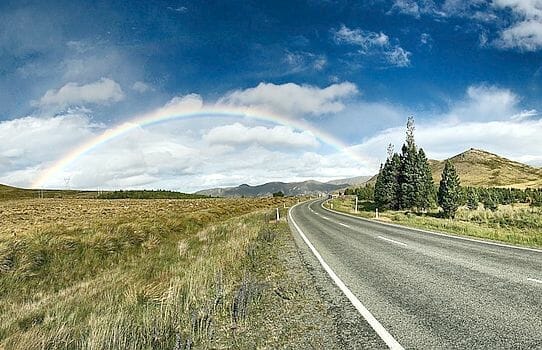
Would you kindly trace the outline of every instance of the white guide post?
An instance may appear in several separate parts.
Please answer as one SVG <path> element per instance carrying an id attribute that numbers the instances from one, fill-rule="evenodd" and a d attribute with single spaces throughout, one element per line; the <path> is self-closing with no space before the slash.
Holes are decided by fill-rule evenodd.
<path id="1" fill-rule="evenodd" d="M 279 210 L 280 209 L 276 208 L 276 221 L 278 222 L 280 219 L 280 215 Z"/>
<path id="2" fill-rule="evenodd" d="M 376 217 L 378 220 L 379 216 L 378 207 L 377 209 L 376 207 Z"/>
<path id="3" fill-rule="evenodd" d="M 359 212 L 358 211 L 358 197 L 356 194 L 355 199 L 355 213 Z"/>

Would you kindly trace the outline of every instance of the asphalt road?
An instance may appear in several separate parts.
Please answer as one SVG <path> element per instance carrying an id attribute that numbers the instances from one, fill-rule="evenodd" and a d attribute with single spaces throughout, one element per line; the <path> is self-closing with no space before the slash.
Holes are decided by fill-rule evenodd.
<path id="1" fill-rule="evenodd" d="M 401 346 L 408 349 L 542 349 L 542 252 L 519 249 L 421 232 L 405 228 L 399 228 L 361 220 L 328 211 L 321 207 L 322 201 L 312 201 L 295 206 L 291 211 L 291 217 L 330 268 L 363 305 Z"/>

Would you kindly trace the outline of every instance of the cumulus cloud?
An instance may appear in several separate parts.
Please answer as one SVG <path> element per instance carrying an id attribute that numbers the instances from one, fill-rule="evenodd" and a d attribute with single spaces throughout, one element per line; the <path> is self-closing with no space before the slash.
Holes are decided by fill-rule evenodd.
<path id="1" fill-rule="evenodd" d="M 516 23 L 510 27 L 504 30 L 500 34 L 500 38 L 494 43 L 499 47 L 505 49 L 515 48 L 526 51 L 536 51 L 542 47 L 542 23 L 540 18 L 535 18 L 531 19 L 527 19 Z"/>
<path id="2" fill-rule="evenodd" d="M 539 148 L 537 139 L 542 131 L 542 119 L 536 117 L 539 113 L 535 110 L 521 110 L 519 104 L 521 99 L 510 90 L 493 86 L 479 85 L 467 88 L 464 98 L 452 104 L 447 112 L 437 115 L 433 115 L 430 122 L 422 120 L 416 124 L 416 141 L 433 159 L 444 159 L 472 147 L 484 149 L 519 161 L 527 161 L 535 165 L 542 165 L 542 155 Z M 391 142 L 398 149 L 404 141 L 404 126 L 388 128 L 379 132 L 353 148 L 357 151 L 370 156 L 377 162 L 385 159 L 386 146 Z"/>
<path id="3" fill-rule="evenodd" d="M 515 160 L 526 160 L 535 165 L 542 165 L 539 145 L 539 136 L 542 132 L 542 120 L 503 120 L 501 121 L 473 122 L 454 123 L 441 121 L 437 123 L 420 123 L 416 125 L 416 142 L 427 152 L 429 157 L 436 159 L 444 159 L 464 151 L 471 147 L 484 149 Z M 397 150 L 404 140 L 404 127 L 388 129 L 355 147 L 357 151 L 375 156 L 381 161 L 385 158 L 386 147 L 390 142 L 396 145 Z"/>
<path id="4" fill-rule="evenodd" d="M 511 11 L 514 19 L 510 26 L 501 31 L 499 38 L 495 42 L 496 46 L 505 49 L 518 49 L 524 51 L 535 51 L 542 48 L 542 1 L 538 0 L 493 0 L 493 6 L 497 9 L 503 9 Z"/>
<path id="5" fill-rule="evenodd" d="M 229 93 L 218 101 L 218 105 L 227 105 L 253 107 L 267 109 L 279 113 L 291 116 L 308 115 L 319 115 L 329 113 L 336 113 L 344 109 L 344 100 L 357 94 L 358 92 L 356 85 L 348 82 L 333 84 L 325 88 L 321 88 L 309 85 L 300 85 L 293 83 L 289 83 L 277 85 L 272 83 L 261 83 L 256 87 L 243 90 L 237 90 Z"/>
<path id="6" fill-rule="evenodd" d="M 259 125 L 253 121 L 218 117 L 208 121 L 204 118 L 171 120 L 167 123 L 138 127 L 82 155 L 48 180 L 46 187 L 65 187 L 64 178 L 69 177 L 72 188 L 164 188 L 191 191 L 209 187 L 233 185 L 246 182 L 256 184 L 275 180 L 296 181 L 314 178 L 322 180 L 375 173 L 385 156 L 386 145 L 391 141 L 399 147 L 404 138 L 404 117 L 408 114 L 398 106 L 375 102 L 352 101 L 345 104 L 338 114 L 314 122 L 318 127 L 334 134 L 348 135 L 345 139 L 355 139 L 357 130 L 366 129 L 366 138 L 348 149 L 359 154 L 364 161 L 353 159 L 344 151 L 339 151 L 319 142 L 313 134 L 283 126 Z M 538 164 L 542 163 L 538 139 L 542 131 L 542 121 L 535 110 L 521 108 L 521 98 L 509 89 L 486 85 L 475 85 L 466 89 L 463 98 L 451 104 L 448 111 L 427 119 L 422 117 L 417 119 L 416 140 L 432 158 L 443 159 L 472 147 L 482 148 L 518 160 Z M 105 126 L 94 124 L 85 109 L 73 109 L 69 114 L 47 118 L 26 117 L 0 123 L 0 183 L 28 186 L 46 169 L 70 151 L 105 132 Z M 294 97 L 289 96 L 292 92 L 288 90 L 277 95 L 274 88 L 283 89 L 282 85 L 271 85 L 270 95 L 262 94 L 261 86 L 268 87 L 264 84 L 252 89 L 236 91 L 236 100 L 228 94 L 221 101 L 231 98 L 244 106 L 253 105 L 279 108 L 272 104 L 280 102 L 280 108 L 287 108 L 290 102 L 280 100 L 304 101 L 307 94 L 320 102 L 302 103 L 301 107 L 294 105 L 300 114 L 320 111 L 321 107 L 345 94 L 336 89 L 295 86 Z M 204 102 L 200 95 L 190 94 L 173 98 L 163 106 L 151 112 L 157 114 L 212 109 L 222 105 L 214 102 Z M 345 91 L 356 90 L 354 85 Z"/>
<path id="7" fill-rule="evenodd" d="M 396 44 L 391 43 L 389 37 L 382 32 L 375 32 L 358 29 L 351 29 L 343 25 L 337 30 L 333 30 L 332 32 L 334 40 L 337 44 L 346 44 L 355 46 L 357 49 L 357 53 L 364 56 L 371 56 L 376 57 L 390 65 L 398 67 L 405 67 L 410 65 L 410 58 L 411 53 Z"/>
<path id="8" fill-rule="evenodd" d="M 446 115 L 448 120 L 460 120 L 464 121 L 471 120 L 485 120 L 483 121 L 508 119 L 518 113 L 518 105 L 520 98 L 512 91 L 508 89 L 485 85 L 474 85 L 467 88 L 465 99 L 453 104 L 451 109 Z"/>
<path id="9" fill-rule="evenodd" d="M 319 143 L 313 134 L 307 131 L 299 132 L 295 131 L 291 128 L 284 126 L 266 127 L 262 126 L 250 127 L 245 126 L 239 123 L 229 124 L 231 125 L 220 126 L 212 129 L 202 138 L 211 144 L 236 145 L 256 144 L 273 146 L 298 148 L 317 147 Z"/>
<path id="10" fill-rule="evenodd" d="M 54 89 L 48 90 L 40 100 L 34 103 L 37 106 L 65 106 L 81 104 L 104 104 L 121 101 L 124 97 L 124 94 L 119 84 L 113 80 L 108 78 L 102 78 L 95 82 L 84 85 L 80 85 L 72 82 L 67 84 L 56 90 Z"/>

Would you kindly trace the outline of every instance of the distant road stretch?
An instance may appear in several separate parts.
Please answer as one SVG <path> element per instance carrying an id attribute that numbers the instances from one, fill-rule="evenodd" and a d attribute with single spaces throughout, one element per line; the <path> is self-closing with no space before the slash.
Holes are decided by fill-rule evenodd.
<path id="1" fill-rule="evenodd" d="M 361 314 L 364 308 L 374 320 L 368 320 L 373 327 L 380 326 L 380 334 L 390 347 L 412 349 L 542 349 L 542 251 L 523 249 L 490 244 L 379 224 L 331 212 L 321 207 L 322 201 L 311 201 L 294 206 L 290 212 L 290 225 L 307 240 L 336 279 L 330 277 L 330 283 L 344 283 L 345 290 L 352 293 L 351 300 L 358 300 L 361 305 L 354 304 Z"/>

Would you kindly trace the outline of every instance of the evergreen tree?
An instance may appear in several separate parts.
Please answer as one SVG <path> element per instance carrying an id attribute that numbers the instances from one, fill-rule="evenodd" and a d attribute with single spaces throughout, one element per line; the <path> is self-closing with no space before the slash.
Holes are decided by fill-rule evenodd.
<path id="1" fill-rule="evenodd" d="M 423 149 L 419 148 L 418 157 L 417 167 L 419 174 L 418 183 L 416 184 L 418 189 L 417 194 L 418 194 L 415 205 L 418 209 L 426 210 L 430 207 L 433 202 L 434 190 L 434 185 L 433 181 L 432 174 L 428 161 Z"/>
<path id="2" fill-rule="evenodd" d="M 409 117 L 407 123 L 406 141 L 402 147 L 400 159 L 400 173 L 399 177 L 400 191 L 400 206 L 403 208 L 415 208 L 419 203 L 419 191 L 421 182 L 417 147 L 414 140 L 414 130 L 415 130 L 413 117 Z"/>
<path id="3" fill-rule="evenodd" d="M 387 159 L 385 164 L 381 168 L 377 178 L 374 191 L 374 198 L 377 205 L 380 209 L 398 209 L 398 202 L 397 198 L 398 188 L 398 183 L 399 157 L 395 153 L 392 157 Z"/>
<path id="4" fill-rule="evenodd" d="M 471 210 L 475 210 L 478 208 L 478 204 L 479 200 L 478 196 L 475 190 L 471 188 L 469 188 L 467 194 L 467 207 Z"/>
<path id="5" fill-rule="evenodd" d="M 374 197 L 376 206 L 382 209 L 386 208 L 389 205 L 386 194 L 384 192 L 385 187 L 384 184 L 384 165 L 382 164 L 381 163 L 379 172 L 376 179 L 375 186 L 375 195 Z"/>
<path id="6" fill-rule="evenodd" d="M 409 117 L 407 123 L 406 140 L 402 147 L 401 155 L 393 152 L 393 147 L 390 143 L 387 150 L 389 154 L 385 164 L 381 167 L 374 190 L 375 192 L 374 196 L 377 206 L 382 209 L 393 209 L 397 210 L 405 208 L 423 210 L 428 209 L 434 201 L 434 186 L 430 167 L 424 152 L 422 149 L 418 150 L 414 138 L 414 121 L 413 117 Z"/>
<path id="7" fill-rule="evenodd" d="M 442 175 L 442 180 L 441 178 L 438 194 L 438 204 L 442 207 L 444 216 L 450 218 L 454 218 L 457 210 L 459 206 L 461 194 L 460 183 L 459 178 L 452 163 L 446 160 Z"/>

